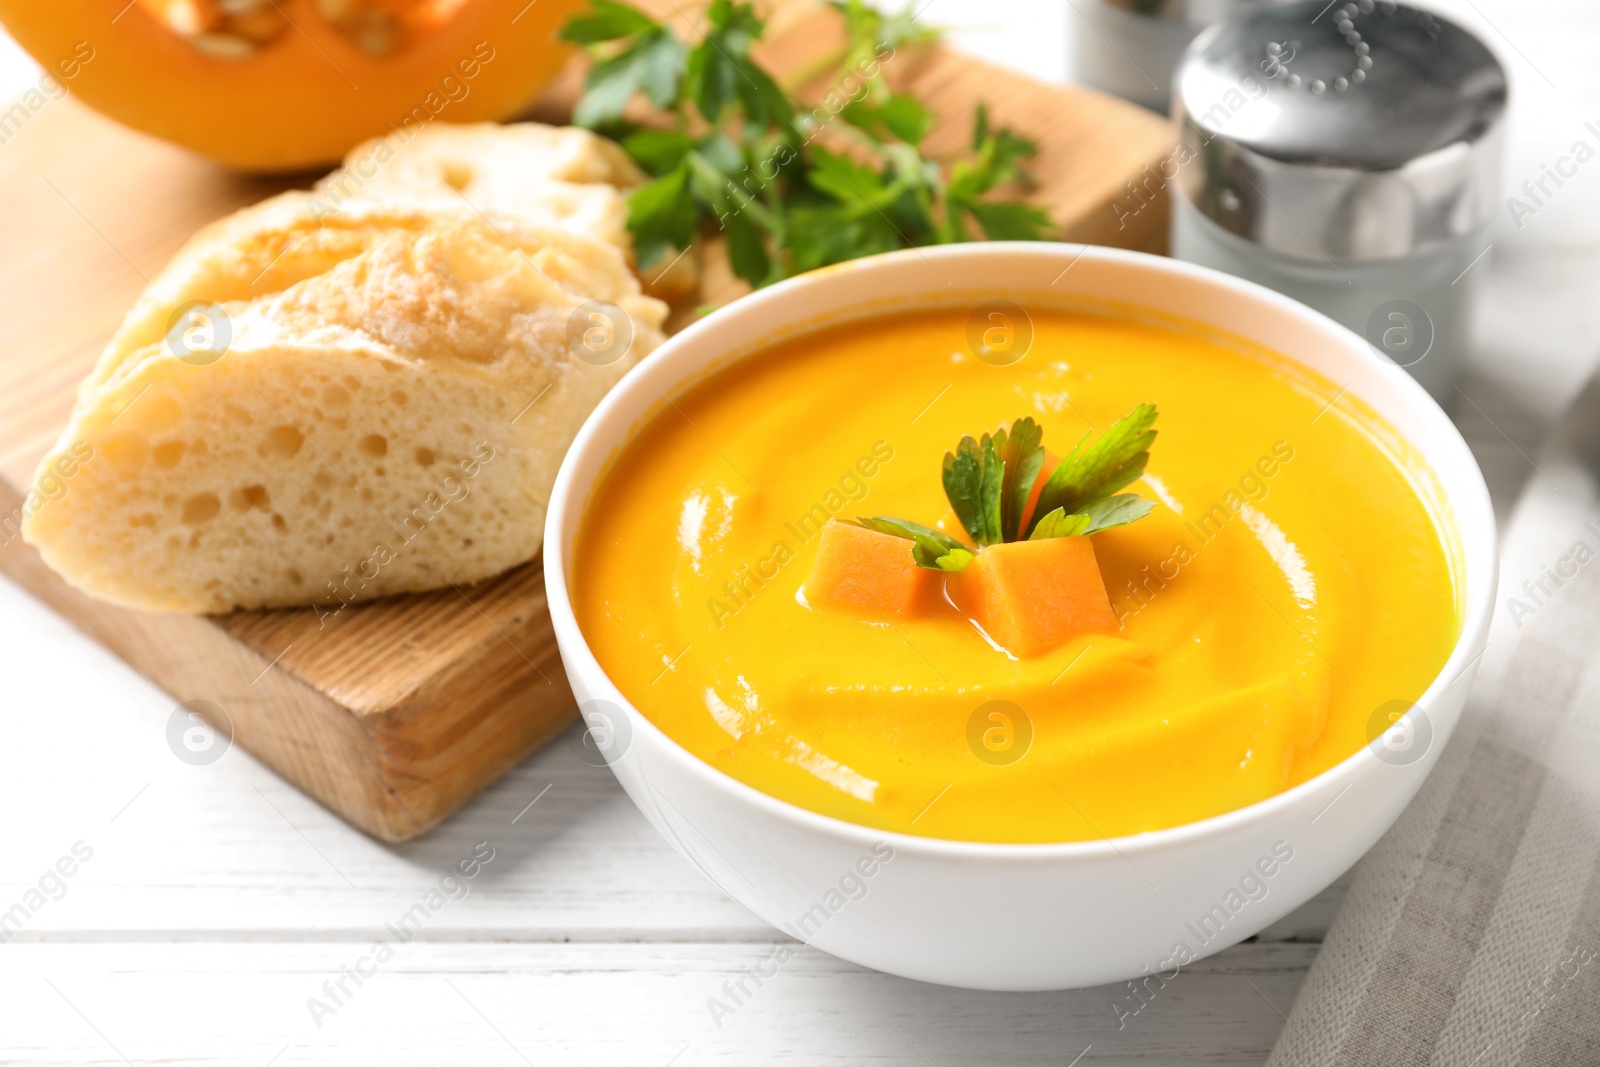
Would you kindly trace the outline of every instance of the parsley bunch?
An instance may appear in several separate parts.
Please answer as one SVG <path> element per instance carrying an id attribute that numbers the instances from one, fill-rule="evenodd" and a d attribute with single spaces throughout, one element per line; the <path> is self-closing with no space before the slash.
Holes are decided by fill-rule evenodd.
<path id="1" fill-rule="evenodd" d="M 1015 541 L 1087 535 L 1143 518 L 1155 505 L 1135 494 L 1118 492 L 1143 475 L 1157 431 L 1153 429 L 1158 413 L 1155 405 L 1142 404 L 1121 419 L 1095 441 L 1087 434 L 1055 467 L 1042 487 L 1026 526 L 1021 520 L 1044 463 L 1043 430 L 1030 416 L 1014 420 L 1009 432 L 1003 428 L 977 439 L 964 435 L 954 452 L 944 454 L 942 484 L 953 511 L 979 551 L 988 546 Z M 912 540 L 914 561 L 923 568 L 960 572 L 976 557 L 973 549 L 939 530 L 899 518 L 876 516 L 857 519 L 866 528 Z"/>
<path id="2" fill-rule="evenodd" d="M 560 36 L 587 49 L 595 59 L 573 121 L 615 138 L 652 178 L 628 197 L 628 223 L 640 267 L 650 267 L 673 249 L 686 249 L 712 221 L 725 234 L 733 273 L 759 287 L 803 271 L 876 253 L 916 246 L 972 240 L 974 224 L 988 239 L 1045 240 L 1053 228 L 1047 212 L 1017 201 L 990 199 L 985 195 L 1008 181 L 1028 182 L 1023 163 L 1036 152 L 1033 142 L 991 125 L 982 105 L 976 110 L 970 155 L 943 168 L 920 151 L 934 117 L 919 101 L 889 89 L 881 69 L 900 46 L 929 38 L 907 15 L 883 16 L 856 0 L 835 2 L 845 19 L 849 43 L 834 70 L 835 91 L 816 109 L 800 103 L 748 54 L 765 29 L 750 3 L 715 0 L 704 10 L 705 36 L 687 46 L 671 27 L 618 0 L 591 0 L 591 7 L 566 21 Z M 624 121 L 624 108 L 640 93 L 672 120 L 668 129 Z M 825 129 L 840 152 L 815 143 Z"/>

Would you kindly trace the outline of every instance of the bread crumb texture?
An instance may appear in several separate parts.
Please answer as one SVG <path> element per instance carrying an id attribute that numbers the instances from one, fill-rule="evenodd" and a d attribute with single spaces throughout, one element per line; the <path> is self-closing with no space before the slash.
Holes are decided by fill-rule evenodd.
<path id="1" fill-rule="evenodd" d="M 197 235 L 147 288 L 80 389 L 69 426 L 40 466 L 23 532 L 50 565 L 75 586 L 103 599 L 140 609 L 207 612 L 309 604 L 332 605 L 476 581 L 530 559 L 540 548 L 546 502 L 560 461 L 587 412 L 635 361 L 661 343 L 665 305 L 643 295 L 616 247 L 499 213 L 399 199 L 349 203 L 330 215 L 313 210 L 310 193 L 286 193 L 224 219 Z M 613 303 L 626 314 L 633 340 L 625 353 L 599 359 L 568 340 L 589 301 Z M 186 322 L 203 334 L 191 344 Z"/>

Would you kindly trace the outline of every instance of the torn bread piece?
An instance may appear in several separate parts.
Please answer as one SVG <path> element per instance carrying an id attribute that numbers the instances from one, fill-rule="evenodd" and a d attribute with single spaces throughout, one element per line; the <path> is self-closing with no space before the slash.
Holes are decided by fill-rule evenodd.
<path id="1" fill-rule="evenodd" d="M 661 342 L 665 305 L 642 294 L 615 247 L 495 214 L 385 203 L 352 205 L 336 219 L 311 220 L 306 193 L 289 193 L 246 210 L 200 233 L 151 284 L 80 390 L 70 423 L 40 467 L 23 534 L 67 581 L 102 599 L 141 609 L 219 612 L 239 608 L 342 603 L 481 580 L 531 558 L 540 547 L 547 496 L 561 458 L 585 416 L 628 367 Z"/>
<path id="2" fill-rule="evenodd" d="M 367 141 L 350 151 L 341 167 L 317 184 L 318 211 L 334 212 L 343 204 L 361 200 L 408 198 L 513 214 L 535 223 L 610 242 L 625 252 L 650 295 L 673 302 L 698 290 L 698 256 L 673 252 L 647 267 L 637 267 L 627 226 L 626 193 L 648 179 L 620 146 L 581 127 L 554 127 L 532 122 L 456 124 L 436 122 L 402 140 L 399 135 Z"/>

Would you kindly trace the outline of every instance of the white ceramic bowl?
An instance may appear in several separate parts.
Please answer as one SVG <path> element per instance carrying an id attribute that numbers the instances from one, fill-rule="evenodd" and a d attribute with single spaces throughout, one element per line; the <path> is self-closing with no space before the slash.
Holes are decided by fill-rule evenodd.
<path id="1" fill-rule="evenodd" d="M 1354 863 L 1393 822 L 1421 785 L 1455 726 L 1487 632 L 1496 574 L 1494 519 L 1482 477 L 1464 442 L 1440 409 L 1406 373 L 1381 359 L 1358 336 L 1306 307 L 1249 282 L 1161 257 L 1076 245 L 995 243 L 910 251 L 866 259 L 789 280 L 738 301 L 673 338 L 630 372 L 587 420 L 560 469 L 548 511 L 544 554 L 549 605 L 567 676 L 595 735 L 609 739 L 606 758 L 629 795 L 670 842 L 724 892 L 787 933 L 845 959 L 909 978 L 980 989 L 1035 990 L 1083 986 L 1149 974 L 1171 976 L 1183 965 L 1254 934 L 1313 896 Z M 1431 466 L 1453 535 L 1464 588 L 1463 634 L 1444 669 L 1399 729 L 1308 782 L 1245 808 L 1188 825 L 1111 840 L 1055 844 L 1002 844 L 941 840 L 885 832 L 816 814 L 759 792 L 704 763 L 670 739 L 632 707 L 598 664 L 575 620 L 569 596 L 569 567 L 583 509 L 608 462 L 646 418 L 703 376 L 783 336 L 896 308 L 974 303 L 996 298 L 1037 305 L 1086 300 L 1132 305 L 1212 326 L 1276 350 L 1342 385 L 1385 417 Z"/>

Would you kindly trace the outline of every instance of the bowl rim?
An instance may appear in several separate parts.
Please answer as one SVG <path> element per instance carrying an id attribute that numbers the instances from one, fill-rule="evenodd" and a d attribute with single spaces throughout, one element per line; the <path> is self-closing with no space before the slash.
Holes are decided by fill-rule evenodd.
<path id="1" fill-rule="evenodd" d="M 630 731 L 650 733 L 678 763 L 722 793 L 798 828 L 867 847 L 880 841 L 931 858 L 995 862 L 1118 857 L 1164 850 L 1223 836 L 1256 823 L 1267 823 L 1308 795 L 1381 764 L 1370 743 L 1311 778 L 1251 804 L 1175 826 L 1098 839 L 1057 842 L 996 842 L 930 837 L 879 828 L 814 811 L 766 793 L 699 758 L 662 730 L 627 699 L 597 660 L 577 622 L 567 584 L 569 541 L 561 532 L 571 509 L 580 512 L 572 528 L 576 537 L 592 483 L 576 486 L 578 458 L 590 449 L 621 450 L 636 434 L 642 419 L 617 440 L 602 439 L 602 430 L 628 395 L 662 362 L 712 328 L 703 318 L 673 336 L 629 370 L 588 415 L 564 457 L 549 498 L 542 551 L 547 601 L 561 654 L 577 659 L 578 673 L 604 682 L 604 698 L 628 715 Z M 890 269 L 909 259 L 938 260 L 1029 255 L 1070 267 L 1082 260 L 1106 262 L 1180 276 L 1229 289 L 1246 300 L 1271 305 L 1315 329 L 1334 332 L 1364 360 L 1393 369 L 1359 335 L 1308 306 L 1261 285 L 1219 271 L 1151 253 L 1078 243 L 998 241 L 906 249 L 862 258 L 792 277 L 740 298 L 729 307 L 744 315 L 760 314 L 767 305 L 841 271 Z M 1468 464 L 1465 500 L 1447 492 L 1457 534 L 1476 523 L 1485 532 L 1476 554 L 1461 539 L 1461 561 L 1465 577 L 1461 628 L 1450 655 L 1407 714 L 1428 714 L 1452 687 L 1466 680 L 1483 655 L 1498 583 L 1498 532 L 1486 483 L 1474 456 L 1452 421 L 1417 381 L 1404 371 L 1399 388 L 1409 406 L 1420 406 L 1444 433 L 1444 448 L 1459 451 Z M 714 374 L 753 353 L 727 360 L 725 351 L 703 360 L 676 385 L 711 367 Z M 840 320 L 826 313 L 813 320 L 819 329 Z M 771 332 L 778 334 L 795 323 L 778 318 Z M 1426 758 L 1396 770 L 1432 767 Z M 1475 592 L 1471 577 L 1483 576 Z M 609 468 L 602 461 L 595 480 Z M 1282 356 L 1300 364 L 1291 352 Z"/>

